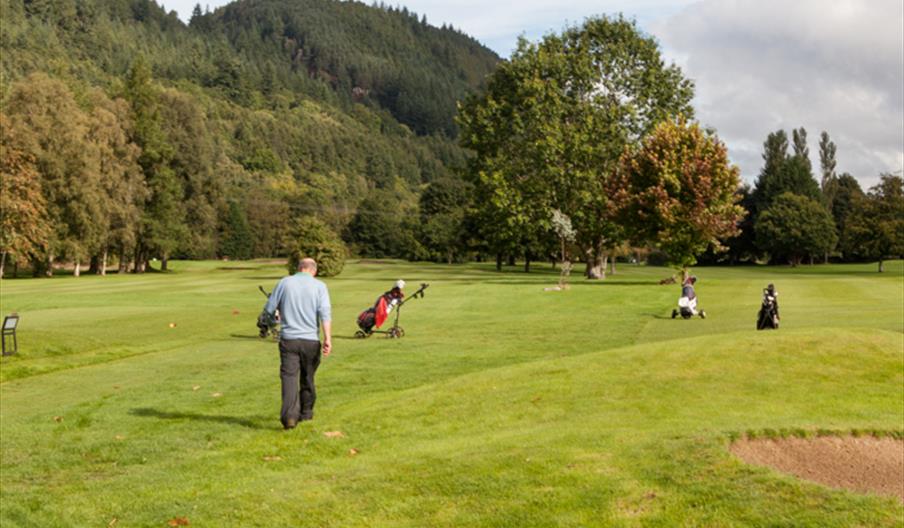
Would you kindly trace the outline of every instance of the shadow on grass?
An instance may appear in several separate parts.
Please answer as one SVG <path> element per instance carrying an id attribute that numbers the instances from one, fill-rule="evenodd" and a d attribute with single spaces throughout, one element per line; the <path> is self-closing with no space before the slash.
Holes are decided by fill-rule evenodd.
<path id="1" fill-rule="evenodd" d="M 234 416 L 216 415 L 206 415 L 191 413 L 164 411 L 151 408 L 136 408 L 129 411 L 131 415 L 169 420 L 187 420 L 207 422 L 215 422 L 241 426 L 254 429 L 274 429 L 276 428 L 262 425 L 263 418 L 258 417 L 256 420 Z"/>
<path id="2" fill-rule="evenodd" d="M 254 340 L 264 342 L 277 342 L 268 338 L 262 338 L 256 334 L 252 335 L 248 335 L 238 334 L 233 333 L 229 336 L 236 339 L 250 340 Z"/>
<path id="3" fill-rule="evenodd" d="M 673 318 L 669 315 L 654 314 L 650 313 L 646 313 L 642 315 L 644 315 L 655 319 L 668 320 L 672 319 Z"/>

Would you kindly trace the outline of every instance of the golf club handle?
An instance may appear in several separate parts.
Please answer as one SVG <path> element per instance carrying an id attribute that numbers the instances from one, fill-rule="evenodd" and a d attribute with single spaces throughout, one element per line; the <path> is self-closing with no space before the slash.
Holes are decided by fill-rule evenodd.
<path id="1" fill-rule="evenodd" d="M 270 295 L 263 287 L 259 285 L 259 289 L 268 299 L 270 296 Z"/>
<path id="2" fill-rule="evenodd" d="M 401 301 L 398 306 L 400 306 L 409 301 L 418 298 L 418 294 L 423 298 L 423 291 L 430 285 L 427 283 L 422 283 L 420 288 L 412 294 L 407 298 Z"/>

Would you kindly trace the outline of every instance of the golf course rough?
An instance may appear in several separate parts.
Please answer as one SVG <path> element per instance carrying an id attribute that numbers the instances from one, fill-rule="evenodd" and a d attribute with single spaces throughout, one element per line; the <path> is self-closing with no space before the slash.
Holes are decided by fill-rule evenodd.
<path id="1" fill-rule="evenodd" d="M 730 452 L 731 438 L 746 431 L 904 430 L 904 265 L 896 260 L 878 275 L 874 264 L 800 267 L 697 268 L 697 294 L 708 319 L 671 320 L 680 289 L 657 284 L 670 269 L 625 265 L 603 282 L 573 278 L 569 291 L 544 292 L 559 279 L 555 269 L 495 272 L 490 264 L 451 266 L 390 261 L 351 262 L 340 276 L 326 279 L 333 300 L 334 352 L 320 367 L 316 419 L 286 433 L 279 425 L 278 357 L 275 342 L 256 338 L 255 319 L 264 301 L 256 286 L 270 289 L 285 271 L 273 262 L 222 263 L 172 262 L 173 273 L 49 279 L 3 279 L 0 311 L 20 313 L 19 355 L 0 360 L 0 525 L 18 526 L 164 526 L 175 518 L 206 526 L 903 526 L 904 507 L 898 498 L 835 488 L 742 461 Z M 403 339 L 353 339 L 356 315 L 401 277 L 410 284 L 431 283 L 426 298 L 403 308 Z M 754 331 L 761 289 L 774 282 L 782 297 L 782 330 Z"/>

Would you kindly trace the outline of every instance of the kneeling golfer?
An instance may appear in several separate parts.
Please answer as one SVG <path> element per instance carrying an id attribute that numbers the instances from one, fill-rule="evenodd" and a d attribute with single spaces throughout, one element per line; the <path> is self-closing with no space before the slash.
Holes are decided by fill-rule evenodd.
<path id="1" fill-rule="evenodd" d="M 281 421 L 285 429 L 292 429 L 301 421 L 312 419 L 316 396 L 314 378 L 321 359 L 321 353 L 327 357 L 331 351 L 331 306 L 328 290 L 323 282 L 314 278 L 318 272 L 314 259 L 306 258 L 299 263 L 298 272 L 291 276 L 283 278 L 276 286 L 264 308 L 265 313 L 272 314 L 279 309 L 281 329 L 279 342 L 280 358 L 280 372 L 282 391 Z M 319 331 L 321 324 L 323 329 L 323 342 L 319 340 Z"/>

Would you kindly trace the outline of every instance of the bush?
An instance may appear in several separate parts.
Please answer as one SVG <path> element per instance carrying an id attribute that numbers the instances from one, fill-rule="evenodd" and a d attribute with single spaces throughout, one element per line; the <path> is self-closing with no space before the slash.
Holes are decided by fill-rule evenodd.
<path id="1" fill-rule="evenodd" d="M 289 273 L 293 273 L 297 270 L 299 262 L 306 257 L 313 258 L 317 263 L 319 276 L 327 277 L 336 276 L 342 272 L 348 252 L 340 237 L 321 221 L 311 216 L 298 221 L 293 228 L 286 246 L 289 250 L 289 261 L 288 265 Z"/>

